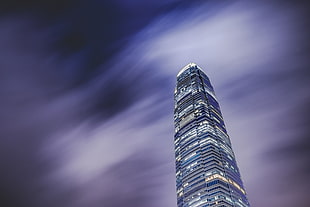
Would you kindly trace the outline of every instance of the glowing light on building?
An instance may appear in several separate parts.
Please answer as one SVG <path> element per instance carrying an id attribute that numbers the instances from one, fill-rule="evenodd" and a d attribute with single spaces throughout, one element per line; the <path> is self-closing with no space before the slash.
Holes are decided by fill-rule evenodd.
<path id="1" fill-rule="evenodd" d="M 226 129 L 219 105 L 212 86 L 209 79 L 199 66 L 194 63 L 190 63 L 181 69 L 177 76 L 177 82 L 174 94 L 175 105 L 174 110 L 175 136 L 174 142 L 175 146 L 177 199 L 178 207 L 205 207 L 209 206 L 222 207 L 236 207 L 234 206 L 246 207 L 250 207 L 243 185 L 240 174 Z"/>

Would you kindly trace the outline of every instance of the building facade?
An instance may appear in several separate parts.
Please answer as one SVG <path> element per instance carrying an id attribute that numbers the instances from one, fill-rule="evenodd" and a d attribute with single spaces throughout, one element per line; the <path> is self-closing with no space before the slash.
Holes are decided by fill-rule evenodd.
<path id="1" fill-rule="evenodd" d="M 177 76 L 177 82 L 174 95 L 175 106 L 174 107 L 174 113 L 175 135 L 174 139 L 176 164 L 176 177 L 177 199 L 178 207 L 207 207 L 211 206 L 218 207 L 249 207 L 249 205 L 232 148 L 230 139 L 227 133 L 219 105 L 212 86 L 209 79 L 199 66 L 193 63 L 191 63 L 181 69 Z"/>

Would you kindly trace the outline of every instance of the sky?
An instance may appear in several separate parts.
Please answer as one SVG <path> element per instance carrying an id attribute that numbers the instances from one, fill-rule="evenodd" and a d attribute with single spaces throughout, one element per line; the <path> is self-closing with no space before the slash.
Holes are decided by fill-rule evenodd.
<path id="1" fill-rule="evenodd" d="M 310 94 L 310 53 L 309 28 L 310 6 L 306 1 L 264 1 L 140 0 L 105 0 L 69 1 L 12 0 L 1 2 L 0 11 L 0 166 L 0 206 L 11 207 L 124 207 L 176 207 L 174 152 L 173 97 L 177 71 L 190 62 L 195 62 L 205 71 L 214 86 L 249 200 L 252 207 L 308 207 L 310 203 L 309 193 L 310 183 L 310 120 L 309 116 Z"/>

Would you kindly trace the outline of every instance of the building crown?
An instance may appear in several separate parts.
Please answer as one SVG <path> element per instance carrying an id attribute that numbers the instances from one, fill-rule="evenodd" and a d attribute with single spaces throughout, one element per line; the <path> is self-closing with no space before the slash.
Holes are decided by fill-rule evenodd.
<path id="1" fill-rule="evenodd" d="M 201 70 L 201 68 L 195 63 L 190 63 L 188 64 L 181 69 L 177 75 L 177 78 L 179 76 L 185 71 L 190 68 L 196 67 Z"/>

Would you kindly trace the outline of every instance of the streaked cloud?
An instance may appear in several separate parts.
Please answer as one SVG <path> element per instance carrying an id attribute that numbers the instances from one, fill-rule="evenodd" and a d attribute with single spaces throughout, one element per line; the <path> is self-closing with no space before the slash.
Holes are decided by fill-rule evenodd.
<path id="1" fill-rule="evenodd" d="M 139 207 L 176 206 L 173 140 L 173 90 L 177 71 L 189 62 L 197 62 L 210 77 L 218 97 L 252 206 L 307 206 L 309 199 L 305 193 L 309 182 L 309 171 L 308 111 L 309 95 L 308 64 L 309 44 L 307 40 L 309 32 L 305 27 L 308 11 L 303 3 L 228 2 L 220 3 L 212 1 L 205 2 L 155 1 L 144 7 L 146 2 L 136 1 L 130 4 L 124 1 L 108 2 L 93 1 L 78 6 L 69 1 L 61 8 L 58 3 L 49 9 L 33 2 L 27 7 L 21 6 L 25 12 L 21 15 L 17 6 L 8 5 L 16 11 L 0 20 L 0 51 L 1 57 L 0 94 L 4 97 L 0 109 L 1 135 L 0 146 L 2 154 L 0 160 L 4 167 L 0 174 L 1 188 L 1 205 L 8 206 L 62 206 L 70 207 L 101 206 L 115 207 L 124 205 Z M 39 7 L 48 12 L 39 19 Z"/>

